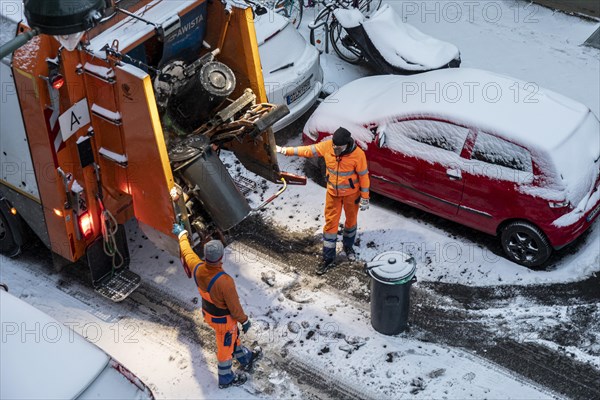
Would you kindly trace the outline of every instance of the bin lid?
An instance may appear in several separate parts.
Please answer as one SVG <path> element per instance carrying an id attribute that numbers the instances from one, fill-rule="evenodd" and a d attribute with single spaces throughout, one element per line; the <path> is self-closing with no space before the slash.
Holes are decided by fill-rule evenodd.
<path id="1" fill-rule="evenodd" d="M 409 281 L 414 277 L 416 270 L 416 262 L 413 257 L 405 253 L 397 251 L 389 251 L 377 255 L 371 262 L 367 263 L 367 271 L 372 278 L 386 284 L 403 284 Z"/>

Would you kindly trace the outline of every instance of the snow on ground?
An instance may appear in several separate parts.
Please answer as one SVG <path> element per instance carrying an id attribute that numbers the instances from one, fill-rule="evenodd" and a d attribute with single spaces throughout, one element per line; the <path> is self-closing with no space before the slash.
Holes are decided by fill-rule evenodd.
<path id="1" fill-rule="evenodd" d="M 555 351 L 565 352 L 572 357 L 591 364 L 596 368 L 600 368 L 600 357 L 591 354 L 600 355 L 600 333 L 596 330 L 583 330 L 575 323 L 569 326 L 572 335 L 577 337 L 577 344 L 561 346 L 556 343 L 559 336 L 564 334 L 563 330 L 566 321 L 571 321 L 581 313 L 587 313 L 586 317 L 592 320 L 600 320 L 600 309 L 591 310 L 584 306 L 556 304 L 545 306 L 532 304 L 530 299 L 518 296 L 510 300 L 510 307 L 504 304 L 483 310 L 473 311 L 471 315 L 483 317 L 490 331 L 504 337 L 510 337 L 521 343 L 537 343 L 546 346 Z"/>
<path id="2" fill-rule="evenodd" d="M 284 363 L 299 363 L 324 376 L 334 376 L 340 385 L 359 389 L 361 398 L 399 397 L 413 395 L 419 398 L 552 398 L 551 394 L 472 354 L 445 346 L 421 342 L 407 334 L 391 337 L 376 333 L 370 325 L 368 306 L 341 299 L 339 295 L 321 287 L 320 279 L 284 273 L 268 255 L 260 254 L 238 243 L 228 247 L 225 259 L 226 270 L 236 279 L 242 304 L 253 321 L 253 329 L 243 339 L 245 343 L 258 342 L 265 351 L 265 357 L 246 386 L 227 390 L 227 397 L 253 398 L 252 394 L 262 394 L 274 398 L 290 398 L 298 395 L 298 390 L 286 373 L 271 366 L 280 353 Z M 215 356 L 182 336 L 180 326 L 167 326 L 157 322 L 144 307 L 124 312 L 123 306 L 98 298 L 87 304 L 60 290 L 59 274 L 40 275 L 38 270 L 49 267 L 3 258 L 0 263 L 0 279 L 9 285 L 10 292 L 70 326 L 119 360 L 148 384 L 158 398 L 219 398 L 226 395 L 216 387 Z M 134 231 L 130 236 L 132 243 L 132 268 L 153 286 L 170 292 L 174 299 L 191 304 L 193 298 L 198 296 L 192 280 L 188 279 L 177 264 L 169 264 L 171 257 L 157 250 L 140 234 Z M 70 288 L 70 293 L 92 291 L 85 287 Z M 135 230 L 135 223 L 128 228 Z"/>
<path id="3" fill-rule="evenodd" d="M 368 304 L 355 304 L 322 287 L 321 280 L 313 277 L 285 274 L 273 259 L 239 243 L 235 243 L 227 248 L 224 264 L 228 273 L 235 277 L 243 307 L 253 320 L 253 329 L 246 341 L 256 340 L 268 354 L 279 353 L 287 354 L 283 362 L 300 362 L 327 375 L 332 374 L 350 387 L 364 387 L 364 398 L 398 397 L 417 393 L 423 398 L 461 397 L 530 398 L 547 398 L 548 394 L 537 390 L 511 376 L 505 371 L 488 364 L 477 356 L 447 347 L 423 343 L 407 335 L 389 337 L 376 333 L 370 325 Z M 152 277 L 177 298 L 195 295 L 194 283 L 184 276 L 179 265 L 175 264 L 176 271 L 164 270 L 164 257 L 154 262 L 151 250 L 133 250 L 132 263 L 137 266 L 134 271 Z M 251 390 L 264 390 L 265 382 L 253 380 Z M 272 375 L 269 386 L 276 380 Z M 164 278 L 170 283 L 164 286 Z"/>
<path id="4" fill-rule="evenodd" d="M 26 301 L 66 325 L 70 327 L 126 366 L 151 388 L 157 398 L 218 398 L 224 396 L 217 387 L 216 376 L 216 362 L 214 354 L 205 351 L 196 343 L 192 343 L 180 334 L 180 327 L 165 326 L 155 322 L 145 314 L 125 311 L 122 303 L 113 303 L 100 297 L 88 287 L 82 287 L 75 289 L 95 298 L 92 305 L 87 304 L 60 290 L 59 276 L 50 274 L 46 271 L 47 265 L 29 265 L 29 270 L 23 261 L 8 259 L 0 255 L 0 281 L 8 285 L 10 293 Z M 252 398 L 245 392 L 235 387 L 229 395 Z"/>

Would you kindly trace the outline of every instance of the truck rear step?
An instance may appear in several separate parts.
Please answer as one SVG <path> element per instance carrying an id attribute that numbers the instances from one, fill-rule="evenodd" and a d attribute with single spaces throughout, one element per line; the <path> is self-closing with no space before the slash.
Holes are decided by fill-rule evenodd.
<path id="1" fill-rule="evenodd" d="M 95 239 L 93 243 L 88 246 L 86 253 L 87 264 L 89 265 L 93 285 L 96 292 L 105 297 L 115 302 L 119 302 L 123 300 L 137 288 L 140 284 L 141 280 L 140 276 L 129 270 L 129 266 L 130 258 L 124 226 L 120 225 L 115 236 L 118 251 L 122 257 L 122 264 L 120 259 L 114 259 L 104 252 L 103 241 L 102 235 Z M 112 266 L 115 263 L 120 264 L 117 268 Z"/>

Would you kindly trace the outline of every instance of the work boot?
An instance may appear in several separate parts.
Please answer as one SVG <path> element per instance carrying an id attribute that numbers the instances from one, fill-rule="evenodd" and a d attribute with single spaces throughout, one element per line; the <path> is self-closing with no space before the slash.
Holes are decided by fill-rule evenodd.
<path id="1" fill-rule="evenodd" d="M 227 388 L 231 386 L 240 386 L 244 384 L 247 380 L 247 376 L 243 373 L 235 373 L 234 379 L 230 382 L 226 384 L 219 384 L 219 389 L 223 389 Z"/>
<path id="2" fill-rule="evenodd" d="M 356 254 L 352 246 L 349 247 L 344 247 L 343 250 L 346 255 L 347 259 L 351 261 L 355 261 L 356 259 Z"/>
<path id="3" fill-rule="evenodd" d="M 322 260 L 319 264 L 316 270 L 316 274 L 318 275 L 322 275 L 324 274 L 334 267 L 335 267 L 335 264 L 333 259 L 322 259 Z"/>
<path id="4" fill-rule="evenodd" d="M 248 372 L 252 372 L 255 365 L 255 362 L 259 360 L 262 356 L 262 350 L 260 346 L 256 346 L 251 354 L 251 356 L 250 361 L 246 364 L 241 366 L 240 369 L 243 371 Z"/>

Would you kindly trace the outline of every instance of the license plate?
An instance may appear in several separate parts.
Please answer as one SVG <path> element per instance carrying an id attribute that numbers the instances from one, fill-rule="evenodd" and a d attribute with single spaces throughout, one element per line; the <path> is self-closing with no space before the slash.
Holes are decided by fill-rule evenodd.
<path id="1" fill-rule="evenodd" d="M 294 102 L 299 99 L 302 95 L 308 91 L 310 87 L 310 83 L 312 76 L 312 75 L 303 82 L 292 92 L 286 97 L 286 100 L 288 105 Z"/>
<path id="2" fill-rule="evenodd" d="M 600 204 L 598 205 L 597 205 L 595 209 L 586 217 L 586 221 L 589 222 L 600 212 Z"/>

